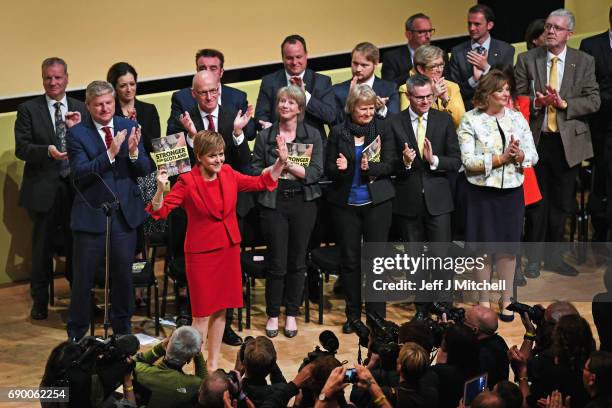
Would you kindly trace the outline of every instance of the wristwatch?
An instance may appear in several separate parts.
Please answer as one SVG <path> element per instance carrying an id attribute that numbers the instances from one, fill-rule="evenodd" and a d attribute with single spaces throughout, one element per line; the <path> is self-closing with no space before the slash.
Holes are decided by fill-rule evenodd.
<path id="1" fill-rule="evenodd" d="M 324 402 L 332 400 L 324 393 L 326 392 L 321 392 L 318 397 L 318 400 Z"/>

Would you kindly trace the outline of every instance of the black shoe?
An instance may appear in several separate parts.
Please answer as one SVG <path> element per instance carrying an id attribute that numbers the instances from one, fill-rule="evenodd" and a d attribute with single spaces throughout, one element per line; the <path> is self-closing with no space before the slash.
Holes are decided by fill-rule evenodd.
<path id="1" fill-rule="evenodd" d="M 284 335 L 288 338 L 292 338 L 296 336 L 298 332 L 298 330 L 290 330 L 284 329 Z"/>
<path id="2" fill-rule="evenodd" d="M 192 320 L 189 316 L 183 315 L 179 315 L 176 319 L 176 328 L 179 328 L 183 326 L 187 326 L 191 325 L 192 321 Z"/>
<path id="3" fill-rule="evenodd" d="M 222 341 L 226 344 L 232 346 L 239 346 L 243 343 L 243 339 L 238 335 L 235 332 L 230 326 L 226 326 L 223 335 Z"/>
<path id="4" fill-rule="evenodd" d="M 524 275 L 520 264 L 517 263 L 515 270 L 514 280 L 514 284 L 519 287 L 523 287 L 527 285 L 527 281 Z"/>
<path id="5" fill-rule="evenodd" d="M 569 277 L 577 276 L 579 273 L 577 269 L 567 263 L 563 261 L 561 261 L 561 263 L 557 265 L 552 266 L 549 268 L 545 268 L 555 273 L 565 276 L 571 276 Z"/>
<path id="6" fill-rule="evenodd" d="M 362 335 L 363 333 L 367 333 L 370 331 L 369 330 L 365 324 L 360 320 L 355 320 L 351 321 L 347 321 L 343 326 L 342 329 L 343 333 L 348 334 L 353 333 L 357 333 L 358 335 Z"/>
<path id="7" fill-rule="evenodd" d="M 417 321 L 425 321 L 428 317 L 427 313 L 426 312 L 421 310 L 417 310 L 417 311 L 412 319 L 412 320 Z"/>
<path id="8" fill-rule="evenodd" d="M 531 279 L 538 278 L 540 275 L 540 262 L 528 262 L 525 268 L 524 272 L 524 276 Z"/>
<path id="9" fill-rule="evenodd" d="M 41 307 L 34 305 L 31 310 L 31 311 L 30 315 L 32 320 L 45 320 L 48 316 L 48 311 L 46 307 Z"/>
<path id="10" fill-rule="evenodd" d="M 343 325 L 342 328 L 342 332 L 345 334 L 351 334 L 355 332 L 351 326 L 351 325 L 350 321 L 347 320 Z"/>

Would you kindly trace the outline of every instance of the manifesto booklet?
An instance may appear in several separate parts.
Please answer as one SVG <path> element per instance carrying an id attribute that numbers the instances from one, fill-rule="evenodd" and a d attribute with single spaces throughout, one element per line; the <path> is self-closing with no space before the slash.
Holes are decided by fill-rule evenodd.
<path id="1" fill-rule="evenodd" d="M 363 149 L 362 155 L 366 157 L 369 162 L 373 162 L 378 163 L 380 162 L 381 152 L 381 139 L 379 134 L 370 144 Z"/>
<path id="2" fill-rule="evenodd" d="M 286 143 L 288 151 L 288 161 L 294 164 L 300 165 L 304 167 L 310 166 L 309 165 L 312 154 L 313 144 L 291 143 Z M 292 180 L 297 180 L 297 177 L 286 171 L 281 174 L 281 179 Z"/>
<path id="3" fill-rule="evenodd" d="M 153 151 L 152 157 L 158 169 L 166 169 L 169 176 L 173 176 L 190 171 L 191 168 L 186 140 L 183 132 L 165 136 L 152 140 Z"/>

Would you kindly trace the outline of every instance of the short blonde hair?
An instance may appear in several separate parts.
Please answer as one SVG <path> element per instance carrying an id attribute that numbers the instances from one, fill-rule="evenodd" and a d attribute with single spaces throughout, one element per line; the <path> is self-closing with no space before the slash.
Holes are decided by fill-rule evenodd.
<path id="1" fill-rule="evenodd" d="M 509 79 L 500 69 L 493 69 L 481 78 L 476 88 L 473 100 L 474 107 L 480 110 L 486 110 L 489 106 L 489 96 L 494 92 L 502 88 L 505 84 L 509 84 Z"/>
<path id="2" fill-rule="evenodd" d="M 300 113 L 298 117 L 298 121 L 302 121 L 305 115 L 306 101 L 306 97 L 304 91 L 299 87 L 294 85 L 291 85 L 280 88 L 277 92 L 276 99 L 276 108 L 278 112 L 278 103 L 282 97 L 286 97 L 293 100 L 297 103 L 300 110 Z"/>
<path id="3" fill-rule="evenodd" d="M 436 46 L 432 45 L 422 45 L 416 49 L 413 56 L 413 60 L 414 66 L 421 66 L 424 68 L 436 59 L 443 58 L 444 53 L 442 49 Z"/>
<path id="4" fill-rule="evenodd" d="M 223 138 L 221 134 L 217 132 L 209 130 L 198 131 L 194 137 L 193 148 L 196 159 L 211 152 L 215 152 L 225 149 L 225 143 Z"/>
<path id="5" fill-rule="evenodd" d="M 429 364 L 429 356 L 425 349 L 416 343 L 412 342 L 408 342 L 403 345 L 399 353 L 397 361 L 398 367 L 404 379 L 412 381 L 416 380 L 424 374 Z"/>
<path id="6" fill-rule="evenodd" d="M 355 84 L 352 88 L 347 98 L 345 107 L 345 111 L 347 114 L 351 114 L 357 105 L 361 103 L 375 104 L 377 95 L 374 91 L 369 85 L 365 84 Z"/>

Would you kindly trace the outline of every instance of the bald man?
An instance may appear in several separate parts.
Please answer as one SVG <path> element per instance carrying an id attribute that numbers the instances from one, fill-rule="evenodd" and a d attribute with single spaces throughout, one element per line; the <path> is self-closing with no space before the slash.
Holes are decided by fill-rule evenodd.
<path id="1" fill-rule="evenodd" d="M 488 384 L 491 388 L 500 381 L 508 379 L 509 371 L 509 360 L 507 355 L 508 347 L 504 339 L 496 333 L 498 326 L 498 315 L 492 310 L 486 307 L 477 305 L 466 311 L 464 324 L 474 330 L 480 345 L 479 358 L 480 360 L 481 372 L 488 372 Z"/>

